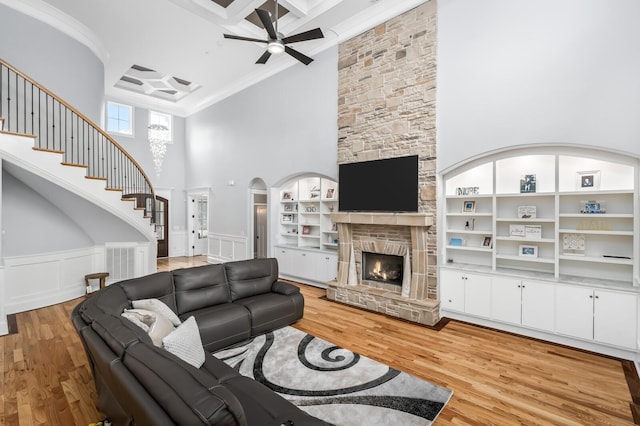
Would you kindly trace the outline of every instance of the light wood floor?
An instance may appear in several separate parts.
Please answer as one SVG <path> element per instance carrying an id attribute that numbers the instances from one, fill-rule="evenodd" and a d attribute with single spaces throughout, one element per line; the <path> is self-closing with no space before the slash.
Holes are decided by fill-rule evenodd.
<path id="1" fill-rule="evenodd" d="M 435 424 L 443 425 L 634 425 L 630 406 L 633 402 L 630 389 L 625 378 L 625 367 L 628 373 L 630 363 L 454 321 L 438 331 L 323 300 L 324 290 L 301 285 L 306 301 L 304 318 L 294 327 L 454 391 L 454 395 Z M 0 425 L 87 425 L 102 418 L 95 408 L 95 390 L 82 346 L 69 319 L 71 311 L 82 299 L 15 315 L 19 333 L 0 337 Z M 160 259 L 158 269 L 163 270 L 205 263 L 205 258 Z"/>

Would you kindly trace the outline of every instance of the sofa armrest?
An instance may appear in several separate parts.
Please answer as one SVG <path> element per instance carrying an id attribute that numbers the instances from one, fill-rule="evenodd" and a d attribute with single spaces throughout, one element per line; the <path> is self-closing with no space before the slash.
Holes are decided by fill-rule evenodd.
<path id="1" fill-rule="evenodd" d="M 287 283 L 280 281 L 276 281 L 272 286 L 272 292 L 273 292 L 285 295 L 291 295 L 295 294 L 300 293 L 300 288 L 292 284 Z"/>

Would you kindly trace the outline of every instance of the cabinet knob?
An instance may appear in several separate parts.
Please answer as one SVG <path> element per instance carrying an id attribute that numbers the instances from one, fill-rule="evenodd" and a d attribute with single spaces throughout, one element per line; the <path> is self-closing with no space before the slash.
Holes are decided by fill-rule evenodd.
<path id="1" fill-rule="evenodd" d="M 452 300 L 450 298 L 448 302 L 451 303 L 452 303 Z"/>
<path id="2" fill-rule="evenodd" d="M 594 297 L 597 299 L 599 299 L 599 296 L 597 295 Z"/>
<path id="3" fill-rule="evenodd" d="M 593 298 L 593 295 L 590 295 L 589 298 Z"/>

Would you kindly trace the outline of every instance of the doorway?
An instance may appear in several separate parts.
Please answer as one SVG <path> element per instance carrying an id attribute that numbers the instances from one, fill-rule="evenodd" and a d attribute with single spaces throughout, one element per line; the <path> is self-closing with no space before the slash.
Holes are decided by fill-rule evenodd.
<path id="1" fill-rule="evenodd" d="M 261 178 L 256 178 L 252 180 L 250 188 L 250 215 L 251 245 L 251 252 L 254 258 L 264 258 L 268 257 L 268 217 L 267 188 L 265 183 Z"/>
<path id="2" fill-rule="evenodd" d="M 205 255 L 208 254 L 208 208 L 208 193 L 189 193 L 189 200 L 188 216 L 189 222 L 189 247 L 191 256 Z"/>
<path id="3" fill-rule="evenodd" d="M 168 215 L 168 199 L 162 197 L 156 196 L 155 225 L 157 244 L 157 257 L 160 258 L 168 257 L 169 253 Z"/>

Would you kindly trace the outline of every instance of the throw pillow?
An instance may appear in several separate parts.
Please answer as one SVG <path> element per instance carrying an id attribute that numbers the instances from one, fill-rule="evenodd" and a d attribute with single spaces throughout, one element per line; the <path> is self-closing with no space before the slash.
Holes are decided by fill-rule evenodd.
<path id="1" fill-rule="evenodd" d="M 205 352 L 202 343 L 197 323 L 195 317 L 191 316 L 172 332 L 162 339 L 164 349 L 199 369 L 205 362 Z"/>
<path id="2" fill-rule="evenodd" d="M 149 310 L 141 309 L 132 309 L 124 311 L 123 315 L 125 314 L 135 317 L 148 327 L 147 333 L 150 337 L 154 345 L 158 347 L 162 347 L 162 339 L 173 331 L 175 330 L 175 328 L 170 320 L 163 315 Z"/>
<path id="3" fill-rule="evenodd" d="M 178 317 L 166 304 L 161 301 L 157 299 L 142 299 L 132 301 L 133 308 L 145 309 L 151 311 L 158 313 L 163 315 L 171 321 L 173 325 L 177 327 L 181 324 L 181 320 Z"/>
<path id="4" fill-rule="evenodd" d="M 150 331 L 149 330 L 149 326 L 145 321 L 149 322 L 151 320 L 144 317 L 146 316 L 137 313 L 131 312 L 125 309 L 121 316 L 127 319 L 136 325 L 141 328 L 146 332 Z"/>

